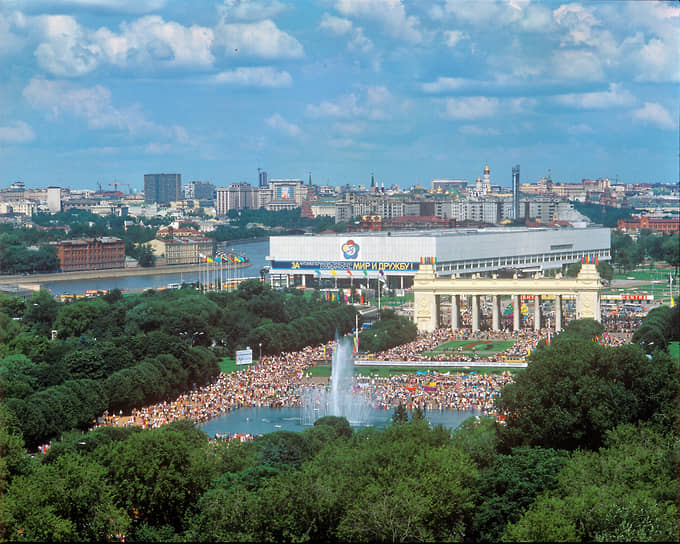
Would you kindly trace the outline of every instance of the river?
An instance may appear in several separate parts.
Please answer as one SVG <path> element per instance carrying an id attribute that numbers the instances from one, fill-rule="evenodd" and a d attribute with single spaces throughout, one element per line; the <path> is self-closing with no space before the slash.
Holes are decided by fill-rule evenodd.
<path id="1" fill-rule="evenodd" d="M 84 293 L 88 290 L 111 290 L 117 288 L 124 292 L 134 292 L 149 288 L 165 287 L 169 284 L 179 284 L 200 281 L 198 272 L 188 273 L 171 272 L 139 276 L 126 276 L 95 279 L 87 279 L 45 282 L 41 284 L 43 288 L 50 290 L 53 295 L 57 295 L 69 293 Z M 265 259 L 269 251 L 269 241 L 264 241 L 241 243 L 227 246 L 245 254 L 251 262 L 250 266 L 239 269 L 236 273 L 236 277 L 259 277 L 259 271 L 268 263 Z M 225 269 L 223 279 L 227 278 Z M 31 280 L 27 278 L 27 284 Z"/>

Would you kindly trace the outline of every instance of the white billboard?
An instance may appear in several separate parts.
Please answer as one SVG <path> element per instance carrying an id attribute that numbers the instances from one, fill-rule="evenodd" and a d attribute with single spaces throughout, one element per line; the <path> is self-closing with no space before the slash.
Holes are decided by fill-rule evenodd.
<path id="1" fill-rule="evenodd" d="M 246 365 L 252 363 L 252 349 L 248 348 L 244 350 L 236 350 L 236 365 Z"/>

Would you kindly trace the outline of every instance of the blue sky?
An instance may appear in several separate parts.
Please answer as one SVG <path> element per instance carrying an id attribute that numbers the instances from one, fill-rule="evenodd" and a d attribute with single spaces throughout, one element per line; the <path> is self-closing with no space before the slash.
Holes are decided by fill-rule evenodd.
<path id="1" fill-rule="evenodd" d="M 277 178 L 311 178 L 319 184 L 369 183 L 371 172 L 386 184 L 430 186 L 432 178 L 477 178 L 488 161 L 492 182 L 510 185 L 512 165 L 520 164 L 522 181 L 535 181 L 550 170 L 555 181 L 576 182 L 584 178 L 609 177 L 624 182 L 671 182 L 678 179 L 678 83 L 680 79 L 680 5 L 667 2 L 560 2 L 435 0 L 202 1 L 140 0 L 0 0 L 0 187 L 21 180 L 30 188 L 53 184 L 76 189 L 119 181 L 141 190 L 144 173 L 180 172 L 184 181 L 209 181 L 218 186 L 244 181 L 256 184 L 258 166 Z"/>

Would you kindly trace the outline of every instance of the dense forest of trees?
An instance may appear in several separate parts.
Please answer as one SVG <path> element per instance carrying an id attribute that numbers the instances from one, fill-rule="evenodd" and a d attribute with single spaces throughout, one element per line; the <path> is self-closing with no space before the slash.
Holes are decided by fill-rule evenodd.
<path id="1" fill-rule="evenodd" d="M 133 408 L 176 397 L 196 384 L 202 385 L 218 373 L 218 357 L 261 342 L 264 355 L 328 341 L 351 330 L 355 322 L 355 308 L 304 296 L 297 289 L 287 293 L 274 290 L 256 280 L 247 280 L 233 292 L 216 292 L 205 295 L 189 289 L 161 291 L 123 297 L 118 290 L 103 297 L 62 304 L 56 301 L 45 291 L 38 292 L 25 302 L 14 297 L 0 296 L 0 389 L 5 405 L 17 419 L 28 447 L 33 448 L 71 428 L 86 428 L 106 410 L 127 412 Z M 52 330 L 57 330 L 57 339 L 50 339 Z"/>
<path id="2" fill-rule="evenodd" d="M 271 338 L 266 349 L 297 348 L 286 335 L 316 335 L 315 342 L 331 329 L 325 318 L 331 317 L 347 331 L 354 325 L 353 309 L 270 289 L 257 282 L 245 282 L 237 292 L 201 295 L 191 291 L 153 293 L 125 298 L 116 292 L 104 298 L 61 306 L 42 292 L 26 303 L 0 296 L 0 384 L 6 399 L 0 406 L 0 539 L 37 541 L 314 541 L 678 541 L 677 478 L 678 440 L 679 364 L 659 344 L 649 355 L 636 344 L 608 348 L 592 341 L 602 333 L 602 325 L 592 320 L 573 321 L 549 346 L 543 345 L 531 356 L 529 367 L 503 390 L 497 404 L 506 416 L 506 425 L 484 417 L 471 418 L 455 431 L 429 426 L 421 412 L 397 409 L 389 427 L 353 430 L 344 418 L 326 417 L 300 433 L 279 431 L 250 442 L 212 442 L 189 422 L 181 421 L 153 430 L 106 427 L 83 435 L 77 428 L 107 407 L 120 410 L 175 394 L 193 381 L 207 379 L 216 371 L 214 351 L 242 346 L 247 341 Z M 676 337 L 678 308 L 650 311 L 649 322 L 667 342 Z M 27 456 L 23 446 L 71 428 L 42 456 Z M 57 340 L 46 339 L 51 327 L 59 331 Z M 396 320 L 387 312 L 385 322 Z"/>
<path id="3" fill-rule="evenodd" d="M 611 248 L 613 265 L 618 269 L 626 271 L 631 270 L 643 263 L 646 258 L 656 261 L 665 261 L 676 269 L 680 268 L 680 237 L 677 233 L 670 235 L 655 233 L 643 229 L 636 239 L 627 234 L 612 230 Z"/>

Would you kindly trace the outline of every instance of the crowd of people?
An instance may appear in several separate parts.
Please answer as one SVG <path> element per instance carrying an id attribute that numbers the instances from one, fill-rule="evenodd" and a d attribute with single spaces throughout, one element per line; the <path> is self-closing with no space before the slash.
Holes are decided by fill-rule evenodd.
<path id="1" fill-rule="evenodd" d="M 319 387 L 319 383 L 311 383 L 309 368 L 317 362 L 329 359 L 335 343 L 331 342 L 317 347 L 308 347 L 300 351 L 264 357 L 258 362 L 238 371 L 228 374 L 222 374 L 213 382 L 183 395 L 171 402 L 164 402 L 134 410 L 129 415 L 105 413 L 96 424 L 118 426 L 139 425 L 145 428 L 155 428 L 179 419 L 188 419 L 200 425 L 231 410 L 247 407 L 300 407 L 304 388 Z M 474 372 L 439 372 L 431 370 L 414 374 L 407 373 L 386 377 L 375 376 L 359 378 L 357 383 L 360 394 L 368 398 L 377 409 L 392 409 L 401 404 L 409 408 L 465 410 L 474 409 L 493 414 L 493 400 L 504 386 L 513 381 L 509 371 L 498 374 L 481 374 Z M 524 358 L 542 342 L 549 342 L 553 332 L 548 329 L 534 330 L 525 328 L 518 331 L 478 331 L 473 333 L 468 329 L 453 331 L 449 328 L 440 328 L 431 333 L 420 335 L 412 342 L 372 355 L 371 361 L 410 361 L 421 364 L 431 361 L 501 361 L 505 358 L 514 360 Z M 512 341 L 513 345 L 504 351 L 485 356 L 446 350 L 437 351 L 438 347 L 452 340 L 465 340 L 472 344 L 488 341 Z M 629 341 L 630 334 L 625 332 L 603 334 L 596 341 L 609 345 L 619 345 Z"/>

